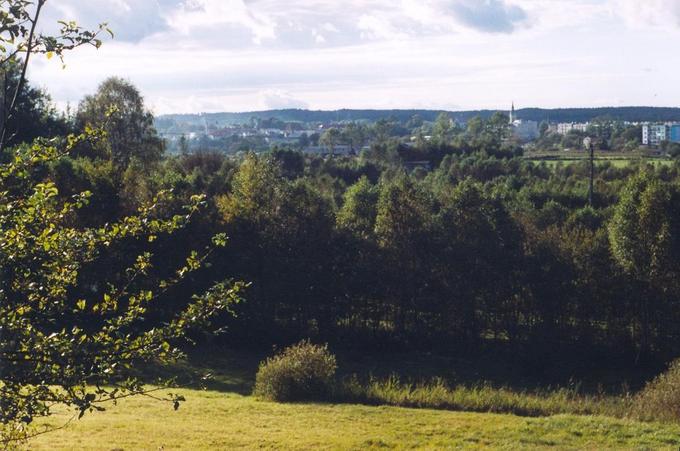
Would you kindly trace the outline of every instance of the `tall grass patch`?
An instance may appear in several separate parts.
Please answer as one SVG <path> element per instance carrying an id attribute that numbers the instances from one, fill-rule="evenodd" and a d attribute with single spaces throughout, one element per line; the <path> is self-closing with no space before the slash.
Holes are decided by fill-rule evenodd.
<path id="1" fill-rule="evenodd" d="M 645 387 L 635 398 L 632 413 L 635 418 L 648 421 L 676 422 L 680 422 L 680 360 L 676 360 L 671 365 L 667 371 L 658 376 Z"/>
<path id="2" fill-rule="evenodd" d="M 459 385 L 451 387 L 442 379 L 435 379 L 426 383 L 404 383 L 396 376 L 381 380 L 371 378 L 368 382 L 362 383 L 355 377 L 345 380 L 337 391 L 338 398 L 350 402 L 407 407 L 439 409 L 488 413 L 506 413 L 533 417 L 563 414 L 592 415 L 604 415 L 616 417 L 626 417 L 631 404 L 629 396 L 588 395 L 580 394 L 577 388 L 563 388 L 551 390 L 531 391 L 518 391 L 507 388 L 497 388 L 487 384 L 472 386 Z"/>

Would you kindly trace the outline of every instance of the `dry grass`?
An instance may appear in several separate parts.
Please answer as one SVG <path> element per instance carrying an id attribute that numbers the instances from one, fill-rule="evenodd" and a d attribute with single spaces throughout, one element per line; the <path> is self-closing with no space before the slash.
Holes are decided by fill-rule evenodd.
<path id="1" fill-rule="evenodd" d="M 676 360 L 670 367 L 669 370 L 660 375 L 646 386 L 636 397 L 634 401 L 631 413 L 634 418 L 650 421 L 672 422 L 680 424 L 680 360 Z"/>

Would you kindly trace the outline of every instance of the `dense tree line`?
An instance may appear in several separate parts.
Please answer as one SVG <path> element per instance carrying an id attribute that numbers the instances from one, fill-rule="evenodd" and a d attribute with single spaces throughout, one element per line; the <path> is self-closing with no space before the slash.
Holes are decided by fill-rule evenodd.
<path id="1" fill-rule="evenodd" d="M 197 194 L 207 194 L 207 210 L 171 238 L 153 243 L 159 263 L 176 260 L 217 233 L 227 233 L 231 245 L 217 253 L 209 270 L 193 276 L 162 303 L 167 314 L 192 295 L 227 275 L 253 282 L 235 320 L 228 314 L 220 322 L 229 329 L 223 340 L 262 344 L 312 336 L 331 341 L 380 346 L 409 346 L 446 351 L 495 344 L 517 346 L 539 359 L 543 351 L 565 348 L 613 353 L 633 361 L 651 357 L 665 358 L 679 353 L 678 336 L 678 226 L 676 218 L 678 167 L 637 164 L 619 168 L 605 162 L 596 168 L 594 205 L 588 205 L 588 166 L 582 163 L 549 166 L 521 159 L 521 150 L 509 139 L 504 115 L 474 119 L 463 130 L 443 114 L 432 125 L 432 139 L 405 146 L 386 133 L 357 158 L 315 157 L 284 149 L 237 158 L 209 152 L 165 156 L 139 92 L 125 80 L 111 79 L 81 103 L 70 126 L 81 131 L 98 125 L 111 129 L 104 145 L 81 145 L 71 155 L 45 167 L 35 175 L 53 181 L 64 198 L 88 190 L 92 200 L 76 213 L 78 226 L 99 226 L 130 214 L 162 190 L 173 190 L 175 204 L 164 207 L 171 213 Z M 357 124 L 357 136 L 370 131 L 375 137 L 392 125 L 384 120 L 365 130 Z M 404 161 L 429 160 L 433 169 L 407 170 Z M 104 263 L 92 272 L 105 279 L 109 267 Z M 351 139 L 347 132 L 337 139 Z"/>
<path id="2" fill-rule="evenodd" d="M 230 236 L 230 246 L 218 252 L 210 269 L 184 285 L 182 294 L 164 300 L 167 309 L 227 274 L 252 283 L 235 319 L 225 315 L 221 325 L 229 327 L 224 340 L 248 343 L 284 342 L 309 335 L 330 341 L 379 346 L 409 346 L 446 351 L 494 344 L 516 346 L 538 359 L 549 350 L 574 349 L 613 353 L 631 361 L 652 357 L 669 357 L 680 352 L 678 344 L 679 258 L 677 212 L 679 167 L 635 164 L 623 168 L 604 163 L 596 168 L 594 205 L 587 205 L 588 168 L 585 163 L 551 166 L 523 160 L 504 134 L 503 116 L 474 120 L 466 129 L 451 131 L 443 117 L 436 121 L 433 140 L 407 147 L 387 138 L 356 158 L 320 158 L 285 149 L 239 158 L 204 152 L 170 157 L 136 144 L 123 147 L 131 152 L 126 161 L 145 161 L 127 166 L 121 178 L 115 153 L 87 149 L 48 168 L 44 176 L 54 181 L 65 196 L 87 189 L 97 201 L 79 211 L 79 222 L 90 225 L 112 221 L 166 189 L 175 192 L 177 208 L 197 193 L 207 193 L 207 210 L 170 241 L 159 241 L 156 251 L 171 261 L 218 232 Z M 430 160 L 435 169 L 406 171 L 403 161 Z M 98 93 L 82 103 L 76 117 L 83 117 L 101 97 Z M 146 121 L 142 103 L 137 106 L 140 121 Z M 118 81 L 117 89 L 127 91 L 131 87 Z M 110 90 L 112 81 L 101 86 Z"/>
<path id="3" fill-rule="evenodd" d="M 329 340 L 381 341 L 447 349 L 482 345 L 494 341 L 544 349 L 575 346 L 605 349 L 632 356 L 669 355 L 679 351 L 675 345 L 677 297 L 674 281 L 677 258 L 674 202 L 676 169 L 599 169 L 597 206 L 587 206 L 585 168 L 548 169 L 515 159 L 496 159 L 474 154 L 468 157 L 448 156 L 437 170 L 422 179 L 386 168 L 376 184 L 366 178 L 339 180 L 322 173 L 323 183 L 335 183 L 343 194 L 339 202 L 319 189 L 319 174 L 290 180 L 281 176 L 276 162 L 266 157 L 249 156 L 235 174 L 231 192 L 217 199 L 217 207 L 224 228 L 237 244 L 224 262 L 254 285 L 235 328 L 252 339 L 318 334 Z"/>
<path id="4" fill-rule="evenodd" d="M 314 111 L 298 109 L 285 109 L 255 112 L 237 113 L 214 113 L 202 115 L 177 114 L 162 116 L 158 122 L 159 128 L 166 128 L 178 123 L 183 124 L 194 124 L 203 128 L 205 123 L 234 124 L 250 124 L 254 121 L 312 123 L 347 122 L 373 122 L 390 117 L 403 124 L 407 124 L 415 115 L 426 121 L 433 122 L 442 111 L 436 110 L 351 110 L 345 109 L 334 111 Z M 606 116 L 619 121 L 638 122 L 656 122 L 677 121 L 680 117 L 680 109 L 659 107 L 608 107 L 604 108 L 575 108 L 553 109 L 527 108 L 517 110 L 517 116 L 522 119 L 540 122 L 548 120 L 552 122 L 589 122 L 596 118 Z M 460 122 L 466 122 L 476 117 L 487 119 L 497 112 L 496 110 L 474 110 L 468 111 L 447 112 L 451 117 Z"/>

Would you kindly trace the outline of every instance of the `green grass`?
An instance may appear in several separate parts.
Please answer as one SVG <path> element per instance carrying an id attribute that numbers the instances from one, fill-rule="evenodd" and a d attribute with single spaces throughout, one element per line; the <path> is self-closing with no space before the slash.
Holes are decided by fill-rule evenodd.
<path id="1" fill-rule="evenodd" d="M 431 449 L 488 447 L 497 449 L 538 448 L 585 449 L 677 449 L 680 444 L 680 427 L 642 423 L 598 417 L 564 415 L 542 418 L 531 418 L 508 415 L 454 412 L 435 410 L 354 405 L 306 404 L 280 404 L 257 401 L 250 397 L 214 391 L 180 390 L 187 400 L 176 413 L 169 405 L 146 398 L 124 400 L 104 413 L 89 414 L 66 429 L 41 436 L 30 442 L 31 450 L 172 450 L 257 449 L 321 449 L 412 448 Z M 61 412 L 48 420 L 48 425 L 59 426 L 69 418 L 69 413 Z"/>
<path id="2" fill-rule="evenodd" d="M 95 412 L 61 430 L 38 437 L 29 443 L 29 450 L 88 450 L 255 449 L 318 449 L 415 448 L 429 449 L 472 448 L 514 449 L 518 448 L 599 449 L 678 449 L 680 445 L 680 425 L 636 422 L 626 417 L 631 401 L 614 388 L 608 395 L 598 390 L 538 387 L 513 374 L 510 367 L 425 356 L 403 355 L 340 359 L 341 379 L 345 381 L 331 403 L 281 404 L 259 401 L 250 396 L 259 361 L 268 354 L 213 350 L 192 356 L 191 361 L 160 370 L 150 376 L 176 376 L 183 383 L 198 379 L 197 375 L 209 372 L 214 374 L 206 389 L 171 390 L 188 399 L 175 413 L 170 405 L 144 397 L 123 400 L 103 413 Z M 64 424 L 73 413 L 62 411 L 41 423 L 56 427 Z M 405 383 L 418 380 L 433 381 L 427 384 Z M 402 381 L 388 375 L 399 372 Z M 612 389 L 622 381 L 613 378 Z M 505 374 L 502 378 L 487 377 L 499 373 Z M 362 381 L 351 377 L 358 372 Z M 502 389 L 498 382 L 511 385 Z M 601 381 L 608 379 L 601 375 L 596 378 Z M 432 379 L 439 374 L 446 379 Z M 493 385 L 480 380 L 494 380 Z"/>
<path id="3" fill-rule="evenodd" d="M 495 359 L 481 358 L 474 361 L 407 354 L 396 354 L 369 357 L 346 356 L 339 359 L 338 383 L 329 399 L 334 402 L 475 412 L 507 413 L 523 416 L 546 416 L 562 414 L 595 415 L 623 418 L 630 416 L 633 399 L 631 393 L 640 390 L 651 375 L 617 371 L 612 374 L 587 371 L 588 380 L 583 372 L 571 373 L 559 367 L 554 370 L 559 374 L 545 375 L 539 379 L 523 377 L 499 357 Z M 258 364 L 267 355 L 229 351 L 195 354 L 190 362 L 167 368 L 165 377 L 178 377 L 180 382 L 186 384 L 200 379 L 200 374 L 211 373 L 213 378 L 205 385 L 208 389 L 248 395 L 252 393 Z"/>
<path id="4" fill-rule="evenodd" d="M 603 152 L 596 154 L 595 159 L 596 165 L 602 165 L 606 163 L 616 168 L 624 168 L 634 164 L 644 163 L 659 166 L 663 165 L 668 166 L 673 165 L 675 160 L 665 157 L 652 157 L 641 155 L 631 155 Z M 574 164 L 584 163 L 588 161 L 588 155 L 584 152 L 565 152 L 563 153 L 543 153 L 528 155 L 525 159 L 536 164 L 545 164 L 549 167 L 553 168 L 559 165 L 566 166 Z"/>
<path id="5" fill-rule="evenodd" d="M 362 383 L 355 379 L 348 379 L 340 388 L 337 398 L 367 404 L 381 404 L 404 407 L 413 407 L 473 412 L 508 413 L 523 416 L 549 416 L 561 414 L 600 415 L 622 418 L 629 414 L 633 398 L 628 396 L 596 395 L 583 394 L 574 388 L 561 388 L 549 390 L 516 390 L 505 387 L 496 388 L 488 384 L 449 386 L 444 380 L 436 379 L 428 383 L 409 384 L 401 382 L 397 376 Z"/>
<path id="6" fill-rule="evenodd" d="M 661 165 L 669 166 L 673 164 L 673 160 L 659 159 L 596 159 L 595 161 L 596 165 L 610 164 L 613 168 L 623 168 L 642 162 L 656 166 L 663 166 Z M 588 160 L 584 158 L 582 159 L 553 159 L 549 160 L 533 159 L 528 160 L 536 164 L 545 163 L 548 167 L 553 168 L 559 165 L 566 166 L 580 163 L 588 161 Z"/>

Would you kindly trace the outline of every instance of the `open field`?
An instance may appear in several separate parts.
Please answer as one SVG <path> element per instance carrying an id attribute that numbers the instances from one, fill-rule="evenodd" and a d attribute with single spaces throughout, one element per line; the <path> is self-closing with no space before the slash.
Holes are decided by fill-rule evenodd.
<path id="1" fill-rule="evenodd" d="M 595 158 L 596 164 L 601 164 L 608 163 L 615 167 L 620 168 L 633 164 L 637 164 L 642 163 L 656 165 L 672 165 L 675 160 L 667 157 L 638 152 L 631 153 L 613 152 L 595 152 Z M 524 158 L 528 161 L 538 164 L 544 163 L 551 167 L 559 165 L 566 165 L 587 162 L 589 157 L 587 153 L 583 151 L 565 151 L 561 152 L 531 152 L 526 154 Z"/>
<path id="2" fill-rule="evenodd" d="M 225 353 L 219 357 L 197 356 L 188 364 L 179 365 L 168 370 L 182 380 L 191 380 L 193 375 L 210 372 L 214 375 L 206 390 L 192 389 L 170 390 L 187 398 L 177 412 L 168 404 L 144 397 L 123 400 L 116 406 L 107 406 L 107 412 L 88 414 L 81 420 L 70 423 L 67 428 L 38 437 L 30 442 L 29 450 L 165 450 L 182 449 L 193 450 L 275 448 L 279 449 L 454 448 L 479 448 L 510 449 L 523 448 L 596 449 L 677 449 L 680 444 L 680 426 L 637 422 L 612 416 L 626 416 L 622 397 L 611 395 L 580 395 L 572 397 L 567 390 L 534 390 L 455 387 L 447 392 L 434 386 L 422 390 L 408 384 L 364 383 L 359 395 L 339 403 L 279 404 L 255 400 L 250 395 L 260 353 Z M 447 376 L 444 368 L 452 366 L 465 370 L 464 362 L 396 357 L 374 360 L 372 366 L 363 361 L 341 362 L 351 372 L 379 374 L 377 366 L 391 373 L 398 360 L 404 380 L 435 375 Z M 53 427 L 64 425 L 74 413 L 61 410 L 56 416 L 42 422 Z M 472 381 L 473 377 L 460 374 L 455 379 Z M 521 413 L 522 415 L 487 413 L 491 411 Z"/>
<path id="3" fill-rule="evenodd" d="M 259 448 L 313 449 L 420 448 L 428 449 L 484 447 L 506 449 L 526 448 L 597 449 L 677 449 L 680 444 L 680 427 L 642 423 L 598 417 L 561 415 L 543 418 L 527 418 L 518 416 L 352 405 L 308 404 L 278 404 L 258 401 L 241 395 L 212 391 L 182 390 L 188 401 L 175 413 L 169 405 L 146 398 L 124 400 L 104 414 L 96 413 L 74 422 L 66 429 L 41 436 L 30 443 L 30 450 L 176 450 L 252 449 Z M 48 423 L 57 427 L 70 417 L 64 412 L 50 419 Z"/>
<path id="4" fill-rule="evenodd" d="M 653 165 L 658 166 L 664 165 L 669 166 L 673 164 L 673 160 L 663 159 L 631 159 L 597 158 L 594 164 L 599 165 L 608 164 L 616 168 L 622 168 L 642 162 Z M 584 163 L 589 160 L 585 158 L 545 159 L 534 159 L 530 158 L 527 160 L 537 164 L 544 164 L 550 167 L 563 166 Z"/>

